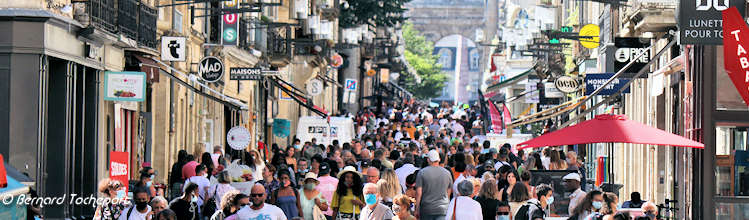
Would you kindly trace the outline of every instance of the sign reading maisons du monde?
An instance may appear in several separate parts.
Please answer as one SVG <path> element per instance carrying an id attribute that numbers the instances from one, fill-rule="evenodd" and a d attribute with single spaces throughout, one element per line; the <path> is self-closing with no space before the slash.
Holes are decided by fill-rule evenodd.
<path id="1" fill-rule="evenodd" d="M 719 45 L 723 43 L 723 31 L 722 16 L 721 12 L 731 7 L 736 7 L 743 17 L 745 8 L 746 0 L 680 0 L 678 18 L 680 44 L 683 45 L 691 44 L 696 45 Z"/>

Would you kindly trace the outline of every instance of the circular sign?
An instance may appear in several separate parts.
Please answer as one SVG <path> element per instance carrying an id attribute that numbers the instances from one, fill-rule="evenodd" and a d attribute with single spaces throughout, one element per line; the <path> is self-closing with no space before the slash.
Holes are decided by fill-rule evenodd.
<path id="1" fill-rule="evenodd" d="M 307 83 L 306 88 L 307 93 L 312 96 L 316 96 L 321 94 L 323 89 L 323 82 L 318 79 L 312 79 Z"/>
<path id="2" fill-rule="evenodd" d="M 600 43 L 599 42 L 600 28 L 598 25 L 592 24 L 588 24 L 584 26 L 583 26 L 579 33 L 579 39 L 582 46 L 590 49 L 599 47 Z"/>
<path id="3" fill-rule="evenodd" d="M 207 56 L 202 59 L 201 60 L 198 67 L 198 74 L 201 78 L 207 82 L 216 82 L 222 78 L 224 72 L 224 68 L 223 64 L 219 58 L 211 56 Z"/>
<path id="4" fill-rule="evenodd" d="M 226 28 L 223 32 L 223 36 L 224 42 L 232 42 L 236 41 L 237 37 L 237 34 L 235 29 L 233 28 Z"/>
<path id="5" fill-rule="evenodd" d="M 578 80 L 572 77 L 564 75 L 556 79 L 554 83 L 556 88 L 560 91 L 566 93 L 571 93 L 575 92 L 580 88 L 580 84 Z"/>
<path id="6" fill-rule="evenodd" d="M 249 144 L 251 139 L 251 135 L 249 131 L 244 127 L 240 126 L 236 126 L 236 127 L 231 128 L 227 134 L 227 142 L 230 147 L 235 150 L 244 150 Z"/>
<path id="7" fill-rule="evenodd" d="M 368 75 L 366 76 L 372 77 L 376 75 L 376 71 L 373 69 L 369 69 L 370 70 L 367 70 L 366 74 Z"/>
<path id="8" fill-rule="evenodd" d="M 224 23 L 227 24 L 233 24 L 237 22 L 237 15 L 235 14 L 227 14 L 223 16 Z"/>
<path id="9" fill-rule="evenodd" d="M 344 62 L 343 59 L 343 57 L 337 53 L 334 53 L 331 57 L 331 67 L 336 68 L 338 68 L 342 66 Z"/>

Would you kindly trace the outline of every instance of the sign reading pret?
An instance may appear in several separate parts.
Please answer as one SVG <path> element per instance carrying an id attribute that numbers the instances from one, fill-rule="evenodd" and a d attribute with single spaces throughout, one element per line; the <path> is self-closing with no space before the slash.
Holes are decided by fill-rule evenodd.
<path id="1" fill-rule="evenodd" d="M 105 74 L 105 86 L 104 84 L 105 93 L 104 100 L 117 101 L 144 101 L 146 86 L 146 74 L 143 72 L 111 72 L 107 71 Z"/>
<path id="2" fill-rule="evenodd" d="M 650 45 L 650 39 L 640 38 L 629 38 L 617 37 L 615 40 L 615 45 L 616 49 L 615 54 L 614 67 L 617 72 L 624 68 L 630 61 L 634 60 L 634 64 L 624 71 L 624 76 L 631 77 L 643 68 L 647 67 L 647 64 L 650 60 L 650 51 L 647 49 Z M 647 78 L 648 74 L 644 74 L 639 78 Z M 645 54 L 641 56 L 638 59 L 639 54 Z"/>
<path id="3" fill-rule="evenodd" d="M 599 74 L 586 74 L 585 79 L 585 95 L 587 96 L 593 93 L 597 89 L 603 86 L 605 82 L 614 76 L 614 73 L 601 73 Z M 596 95 L 612 95 L 619 91 L 627 82 L 632 79 L 619 77 L 620 78 L 615 79 Z M 630 88 L 629 87 L 622 93 L 629 93 Z"/>
<path id="4" fill-rule="evenodd" d="M 237 38 L 238 40 L 238 36 L 239 14 L 225 14 L 221 15 L 222 21 L 222 33 L 221 31 L 222 39 L 222 45 L 231 45 L 236 46 L 238 43 Z M 228 0 L 223 2 L 223 9 L 237 9 L 239 4 L 239 0 Z"/>
<path id="5" fill-rule="evenodd" d="M 227 143 L 232 149 L 237 150 L 244 150 L 249 144 L 251 139 L 251 135 L 249 131 L 246 127 L 240 126 L 236 126 L 232 128 L 231 128 L 227 134 Z"/>
<path id="6" fill-rule="evenodd" d="M 261 80 L 263 79 L 262 70 L 263 69 L 257 68 L 230 68 L 230 80 Z"/>
<path id="7" fill-rule="evenodd" d="M 109 166 L 110 176 L 109 174 L 110 179 L 117 180 L 120 182 L 126 193 L 128 191 L 129 179 L 129 167 L 128 152 L 123 152 L 112 151 L 110 154 L 110 162 Z"/>
<path id="8" fill-rule="evenodd" d="M 743 17 L 746 1 L 744 0 L 681 0 L 679 6 L 679 22 L 680 44 L 711 45 L 718 45 L 723 43 L 723 23 L 721 15 L 721 11 L 728 9 L 730 7 L 736 7 Z"/>
<path id="9" fill-rule="evenodd" d="M 568 76 L 565 75 L 560 77 L 556 79 L 554 83 L 556 88 L 560 91 L 564 93 L 572 93 L 578 91 L 580 87 L 580 83 L 579 83 L 578 79 Z"/>
<path id="10" fill-rule="evenodd" d="M 207 82 L 216 82 L 222 78 L 224 72 L 224 68 L 223 64 L 219 58 L 211 56 L 202 58 L 200 62 L 198 68 L 198 74 L 201 78 Z"/>
<path id="11" fill-rule="evenodd" d="M 185 61 L 186 57 L 185 53 L 186 41 L 186 37 L 176 37 L 162 36 L 161 41 L 162 39 L 161 56 L 161 60 L 166 61 Z"/>
<path id="12" fill-rule="evenodd" d="M 726 72 L 746 104 L 749 106 L 749 53 L 746 51 L 749 46 L 749 29 L 736 8 L 737 7 L 732 7 L 722 12 L 723 24 L 723 29 L 726 34 L 723 40 L 724 44 L 724 64 Z"/>
<path id="13" fill-rule="evenodd" d="M 322 92 L 323 88 L 323 84 L 321 80 L 317 79 L 313 79 L 309 81 L 306 86 L 306 89 L 309 95 L 314 96 L 320 95 Z"/>

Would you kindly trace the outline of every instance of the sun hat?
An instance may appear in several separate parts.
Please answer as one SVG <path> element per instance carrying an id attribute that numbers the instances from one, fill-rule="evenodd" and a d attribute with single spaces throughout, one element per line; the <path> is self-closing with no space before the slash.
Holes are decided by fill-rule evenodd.
<path id="1" fill-rule="evenodd" d="M 351 172 L 358 175 L 361 179 L 362 175 L 362 174 L 357 171 L 353 166 L 346 166 L 345 168 L 338 173 L 337 178 L 339 179 L 346 173 Z"/>

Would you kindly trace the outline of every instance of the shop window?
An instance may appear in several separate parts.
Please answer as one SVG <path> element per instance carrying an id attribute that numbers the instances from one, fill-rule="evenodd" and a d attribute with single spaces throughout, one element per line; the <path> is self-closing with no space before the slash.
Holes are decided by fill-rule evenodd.
<path id="1" fill-rule="evenodd" d="M 443 70 L 452 70 L 453 68 L 453 51 L 449 48 L 442 48 L 438 50 L 439 58 L 438 62 L 441 65 Z"/>
<path id="2" fill-rule="evenodd" d="M 716 110 L 735 110 L 748 111 L 749 109 L 738 92 L 725 70 L 723 56 L 723 51 L 722 46 L 719 46 L 716 55 L 716 85 Z"/>
<path id="3" fill-rule="evenodd" d="M 721 196 L 749 196 L 749 150 L 746 143 L 749 139 L 749 127 L 727 126 L 718 126 L 716 129 L 716 190 L 716 195 Z"/>
<path id="4" fill-rule="evenodd" d="M 727 219 L 749 219 L 749 204 L 745 203 L 717 203 L 715 207 L 716 209 L 716 218 L 714 218 L 718 220 Z"/>

